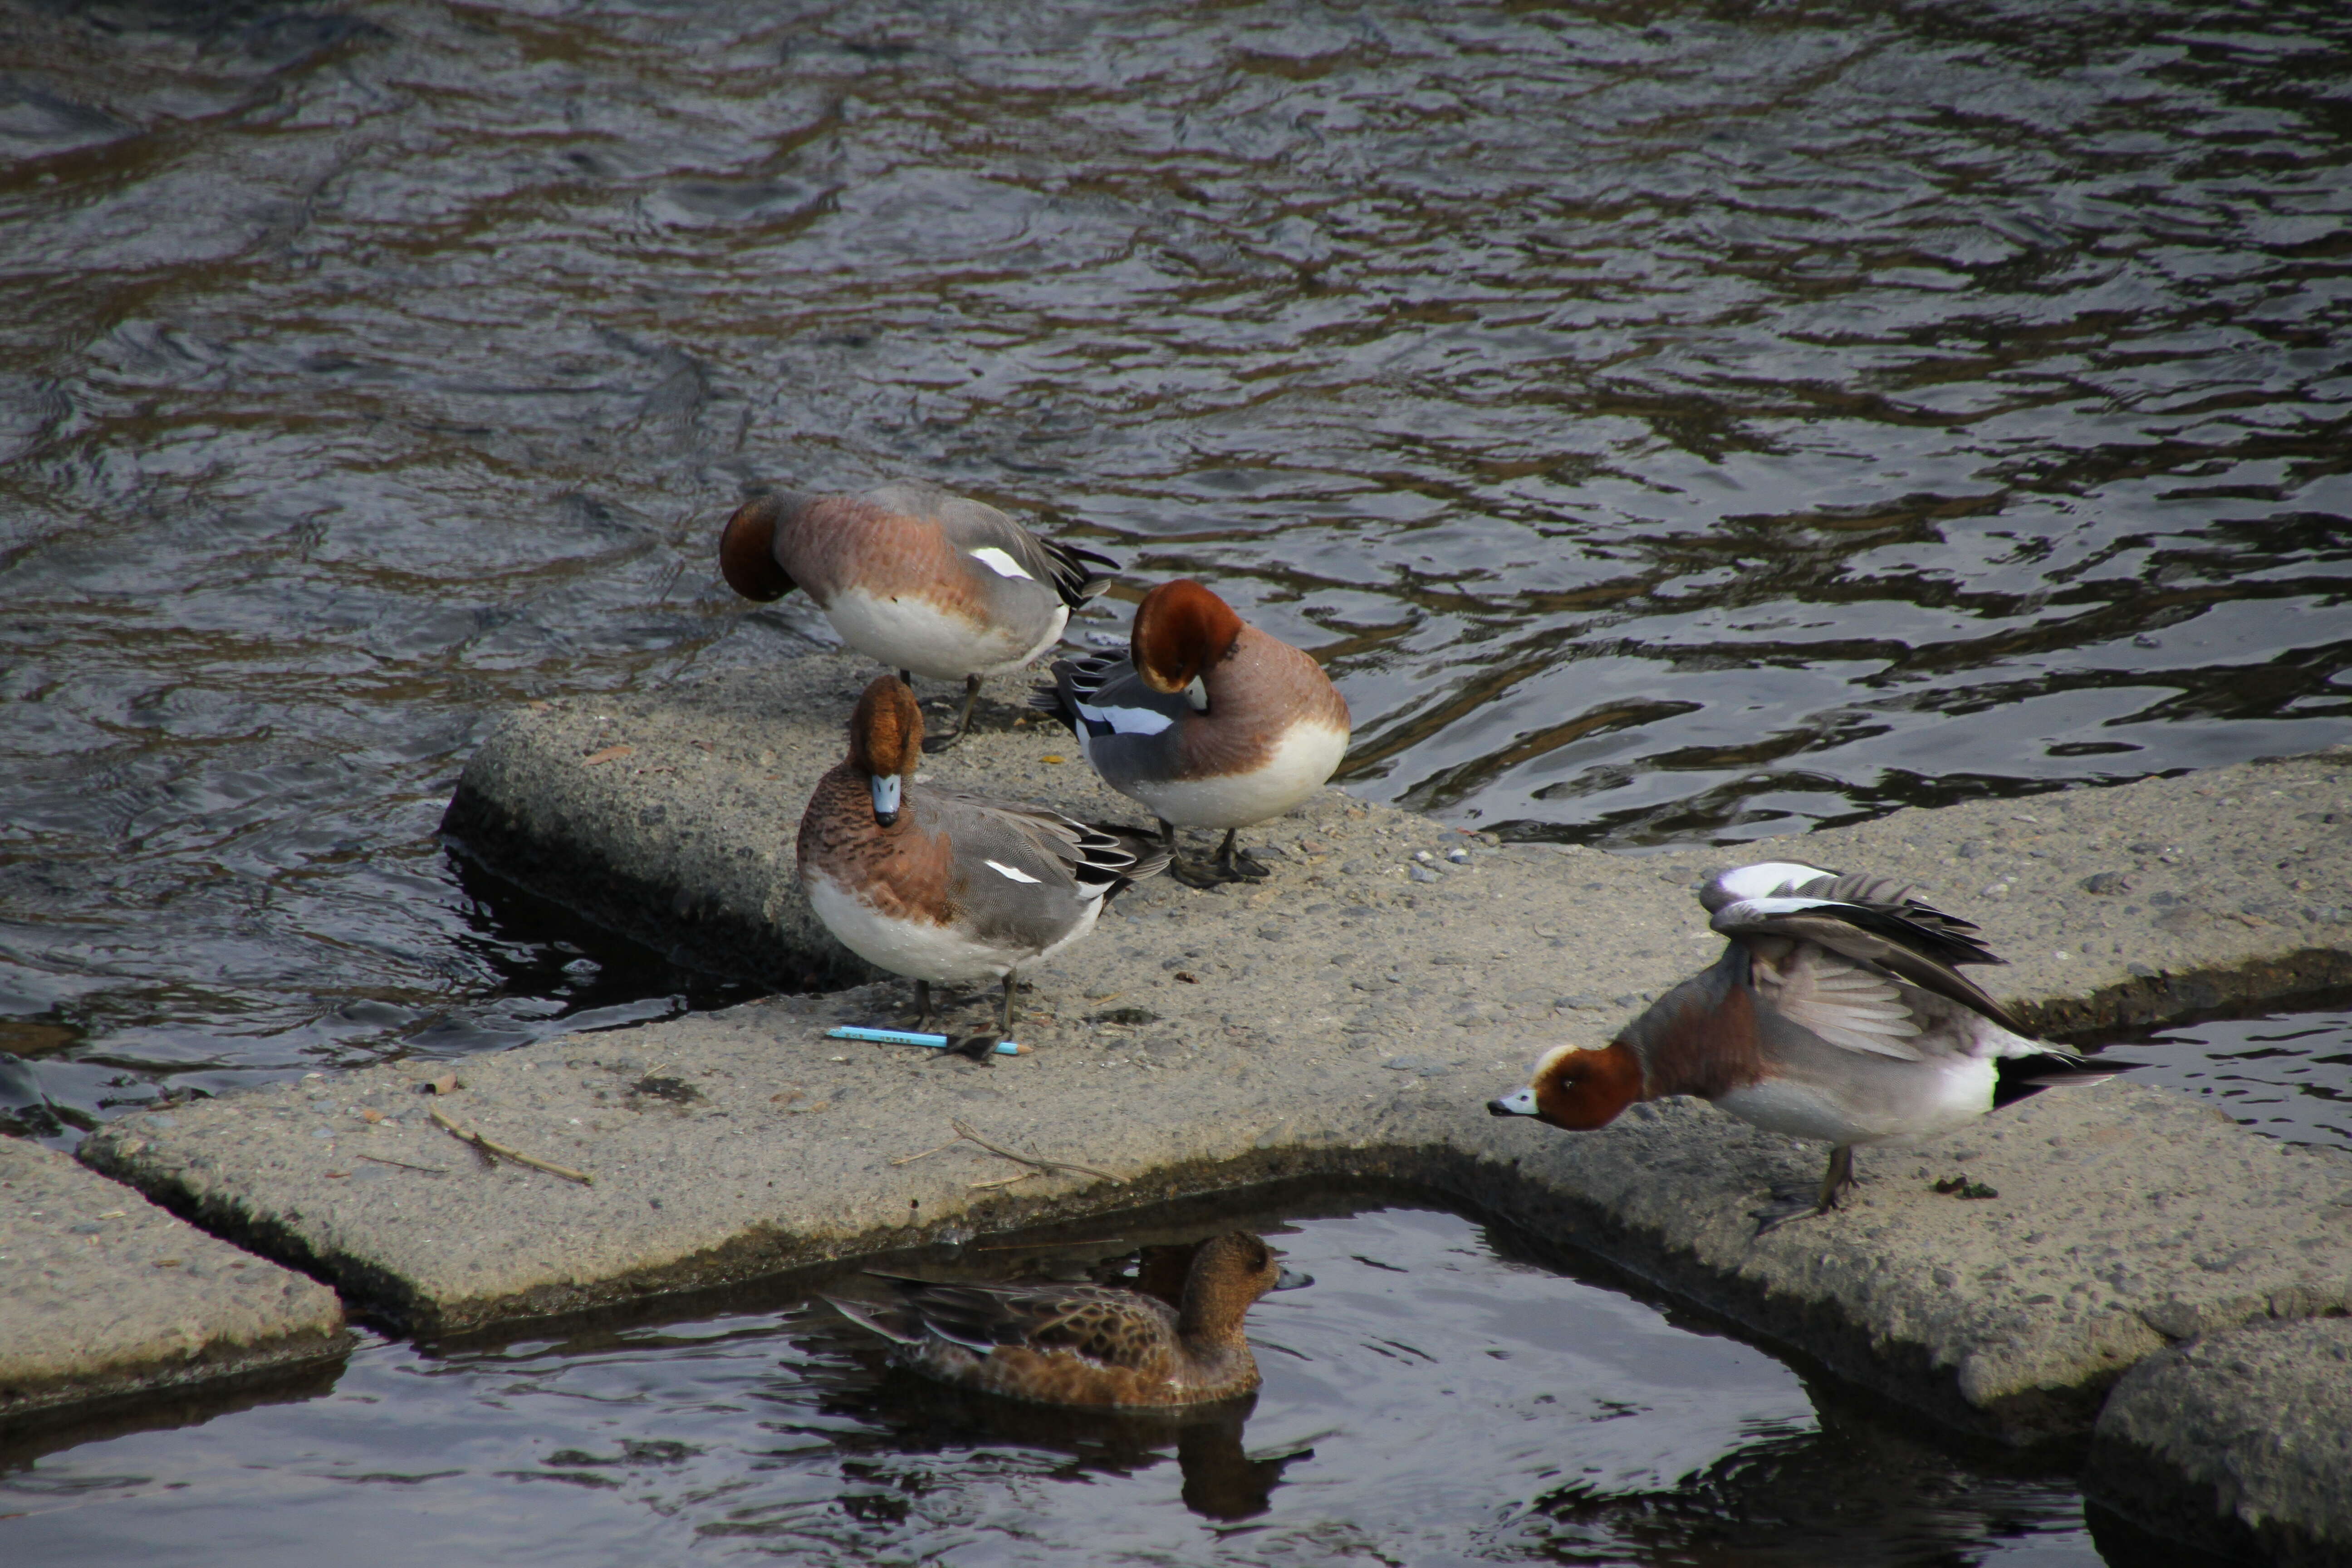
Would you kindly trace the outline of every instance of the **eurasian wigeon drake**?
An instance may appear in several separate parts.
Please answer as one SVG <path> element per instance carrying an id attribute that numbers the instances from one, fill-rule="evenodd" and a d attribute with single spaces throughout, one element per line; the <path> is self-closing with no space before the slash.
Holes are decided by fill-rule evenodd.
<path id="1" fill-rule="evenodd" d="M 798 587 L 805 591 L 849 646 L 894 668 L 910 685 L 914 676 L 965 681 L 963 713 L 952 736 L 933 738 L 935 751 L 963 737 L 982 679 L 1024 666 L 1058 640 L 1072 611 L 1103 592 L 1117 563 L 1095 552 L 1038 537 L 992 506 L 918 481 L 898 481 L 854 496 L 773 492 L 744 502 L 727 521 L 719 544 L 722 575 L 735 592 L 754 601 L 770 602 Z"/>
<path id="2" fill-rule="evenodd" d="M 1090 932 L 1109 897 L 1167 865 L 1167 852 L 1143 830 L 1088 826 L 1041 806 L 994 802 L 967 793 L 923 787 L 910 781 L 921 755 L 922 720 L 909 686 L 886 675 L 867 686 L 850 718 L 848 755 L 820 779 L 804 811 L 797 839 L 797 873 L 817 917 L 845 947 L 879 967 L 917 980 L 918 1029 L 930 1019 L 930 984 L 999 979 L 1003 984 L 1002 1027 L 1009 1034 L 1020 966 L 1053 954 Z"/>
<path id="3" fill-rule="evenodd" d="M 1311 656 L 1243 622 L 1224 602 L 1194 580 L 1174 580 L 1153 588 L 1137 610 L 1128 654 L 1055 662 L 1054 685 L 1038 689 L 1032 703 L 1069 726 L 1082 752 L 1107 784 L 1153 810 L 1172 856 L 1180 826 L 1227 830 L 1213 867 L 1177 858 L 1173 874 L 1192 887 L 1267 875 L 1265 866 L 1235 851 L 1237 830 L 1287 811 L 1327 781 L 1345 755 L 1350 734 L 1350 713 L 1343 697 Z"/>
<path id="4" fill-rule="evenodd" d="M 1716 876 L 1699 892 L 1714 930 L 1729 939 L 1718 962 L 1669 991 L 1600 1050 L 1559 1047 L 1538 1060 L 1529 1085 L 1488 1105 L 1494 1115 L 1528 1115 L 1571 1131 L 1601 1128 L 1633 1101 L 1691 1094 L 1764 1130 L 1830 1142 L 1833 1149 L 1812 1210 L 1826 1213 L 1853 1182 L 1853 1147 L 1951 1130 L 2053 1083 L 2103 1081 L 2113 1073 L 2083 1069 L 2073 1047 L 2030 1038 L 2009 1010 L 1958 972 L 1958 965 L 2002 963 L 1974 934 L 1978 928 L 1920 902 L 1908 888 L 1888 880 L 1779 862 L 1741 867 Z M 1997 1058 L 2024 1059 L 2028 1071 L 2001 1078 Z"/>
<path id="5" fill-rule="evenodd" d="M 896 1343 L 905 1363 L 932 1377 L 1016 1399 L 1064 1405 L 1164 1408 L 1223 1401 L 1254 1391 L 1261 1378 L 1243 1328 L 1247 1310 L 1266 1291 L 1312 1283 L 1280 1266 L 1279 1256 L 1257 1236 L 1234 1231 L 1202 1243 L 1193 1258 L 1179 1306 L 1131 1290 L 1084 1283 L 956 1284 L 877 1274 L 894 1297 L 887 1305 L 824 1298 L 853 1321 Z"/>

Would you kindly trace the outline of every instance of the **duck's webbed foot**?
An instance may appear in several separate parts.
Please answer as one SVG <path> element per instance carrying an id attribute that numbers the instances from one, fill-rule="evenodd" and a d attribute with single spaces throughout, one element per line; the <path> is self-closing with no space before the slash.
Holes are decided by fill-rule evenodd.
<path id="1" fill-rule="evenodd" d="M 1168 869 L 1170 875 L 1184 885 L 1196 889 L 1205 889 L 1244 879 L 1226 871 L 1213 860 L 1181 856 L 1171 860 Z"/>
<path id="2" fill-rule="evenodd" d="M 1837 1146 L 1832 1150 L 1822 1182 L 1815 1189 L 1776 1188 L 1765 1205 L 1752 1212 L 1759 1222 L 1755 1234 L 1759 1237 L 1794 1220 L 1834 1211 L 1844 1190 L 1859 1184 L 1853 1171 L 1852 1146 Z"/>

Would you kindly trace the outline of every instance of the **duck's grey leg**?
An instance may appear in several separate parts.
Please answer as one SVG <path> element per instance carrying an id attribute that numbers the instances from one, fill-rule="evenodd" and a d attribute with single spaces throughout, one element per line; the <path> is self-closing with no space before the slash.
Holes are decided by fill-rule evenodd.
<path id="1" fill-rule="evenodd" d="M 966 696 L 957 728 L 953 732 L 943 735 L 926 735 L 922 749 L 927 752 L 935 752 L 952 747 L 966 736 L 971 725 L 974 708 L 982 679 L 979 674 L 966 676 Z"/>
<path id="2" fill-rule="evenodd" d="M 1218 853 L 1217 865 L 1234 879 L 1262 879 L 1270 875 L 1270 868 L 1236 848 L 1237 829 L 1229 829 Z"/>
<path id="3" fill-rule="evenodd" d="M 1207 889 L 1231 879 L 1220 874 L 1211 863 L 1185 856 L 1181 851 L 1178 829 L 1172 823 L 1161 818 L 1160 825 L 1161 845 L 1170 851 L 1169 874 L 1183 885 L 1197 889 Z"/>
<path id="4" fill-rule="evenodd" d="M 1013 1026 L 1013 1014 L 1018 985 L 1018 981 L 1014 973 L 1008 970 L 1003 980 L 1003 996 L 1000 1018 L 1002 1037 L 1011 1037 Z"/>
<path id="5" fill-rule="evenodd" d="M 929 982 L 919 979 L 915 982 L 916 993 L 916 1015 L 910 1026 L 913 1031 L 921 1032 L 928 1031 L 933 1010 Z"/>
<path id="6" fill-rule="evenodd" d="M 1839 1145 L 1832 1149 L 1820 1190 L 1815 1213 L 1828 1213 L 1836 1207 L 1839 1197 L 1845 1189 L 1859 1184 L 1853 1171 L 1852 1145 Z"/>

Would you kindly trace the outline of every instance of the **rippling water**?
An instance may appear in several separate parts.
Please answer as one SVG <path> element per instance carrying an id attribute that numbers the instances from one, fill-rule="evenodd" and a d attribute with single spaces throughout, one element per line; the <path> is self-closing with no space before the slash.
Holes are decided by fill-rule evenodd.
<path id="1" fill-rule="evenodd" d="M 175 1565 L 418 1563 L 622 1564 L 777 1558 L 803 1563 L 1754 1563 L 2077 1568 L 2100 1562 L 2064 1465 L 1954 1455 L 1921 1442 L 1910 1424 L 1804 1382 L 1768 1355 L 1605 1286 L 1558 1274 L 1526 1257 L 1512 1239 L 1442 1212 L 1338 1203 L 1282 1228 L 1277 1243 L 1317 1283 L 1260 1302 L 1249 1321 L 1265 1384 L 1255 1400 L 1191 1423 L 1083 1415 L 952 1394 L 884 1365 L 871 1341 L 823 1306 L 790 1299 L 718 1315 L 469 1347 L 366 1346 L 327 1389 L 297 1392 L 181 1427 L 0 1447 L 0 1542 L 24 1562 L 135 1561 L 162 1552 Z M 1116 1246 L 1059 1255 L 1003 1250 L 964 1261 L 1002 1277 L 1020 1257 L 1061 1274 Z"/>
<path id="2" fill-rule="evenodd" d="M 432 837 L 472 741 L 510 703 L 778 658 L 820 629 L 801 604 L 748 612 L 714 583 L 711 532 L 747 480 L 849 487 L 903 471 L 934 476 L 1125 558 L 1137 580 L 1190 572 L 1330 663 L 1359 716 L 1358 784 L 1458 822 L 1622 847 L 1728 840 L 1892 807 L 2212 764 L 2346 735 L 2352 110 L 2342 92 L 2352 11 L 2325 3 L 1351 6 L 391 4 L 0 0 L 0 1086 L 17 1129 L 61 1141 L 115 1104 L 398 1051 L 461 1052 L 709 1000 L 689 979 L 478 897 Z"/>

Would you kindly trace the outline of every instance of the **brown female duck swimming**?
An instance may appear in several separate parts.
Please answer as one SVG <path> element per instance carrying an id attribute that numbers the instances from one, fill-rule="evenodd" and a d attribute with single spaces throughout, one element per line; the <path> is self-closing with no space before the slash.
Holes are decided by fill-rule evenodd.
<path id="1" fill-rule="evenodd" d="M 1278 1255 L 1257 1237 L 1235 1231 L 1204 1242 L 1195 1256 L 1178 1308 L 1136 1291 L 1080 1283 L 996 1284 L 942 1283 L 877 1273 L 896 1299 L 886 1304 L 824 1298 L 852 1320 L 898 1345 L 906 1363 L 933 1377 L 1009 1397 L 1044 1404 L 1161 1409 L 1223 1400 L 1255 1390 L 1261 1379 L 1243 1328 L 1247 1310 L 1265 1292 L 1312 1283 L 1281 1267 Z"/>

